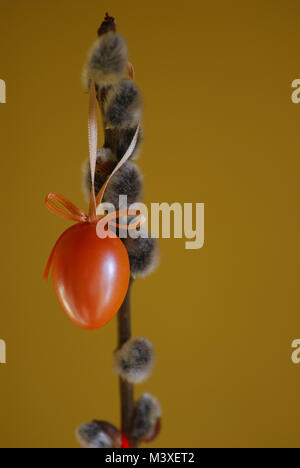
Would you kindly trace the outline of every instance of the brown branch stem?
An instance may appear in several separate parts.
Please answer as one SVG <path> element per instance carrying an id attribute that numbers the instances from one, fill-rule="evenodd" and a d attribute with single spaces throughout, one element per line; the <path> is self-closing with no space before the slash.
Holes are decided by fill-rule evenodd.
<path id="1" fill-rule="evenodd" d="M 122 432 L 128 439 L 131 443 L 131 432 L 134 409 L 134 386 L 124 380 L 120 376 L 119 382 L 121 405 L 121 428 Z M 131 279 L 126 297 L 118 313 L 118 349 L 131 338 L 131 291 L 133 280 Z"/>

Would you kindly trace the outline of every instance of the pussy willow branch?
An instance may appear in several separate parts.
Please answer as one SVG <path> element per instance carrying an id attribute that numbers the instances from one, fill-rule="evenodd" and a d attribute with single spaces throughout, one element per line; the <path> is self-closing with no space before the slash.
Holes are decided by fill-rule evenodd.
<path id="1" fill-rule="evenodd" d="M 119 377 L 119 382 L 121 406 L 121 428 L 122 432 L 128 439 L 131 447 L 137 447 L 136 441 L 132 439 L 131 435 L 135 403 L 134 398 L 134 386 L 126 381 Z M 118 313 L 118 349 L 120 349 L 125 343 L 131 339 L 131 292 L 133 281 L 131 278 L 129 285 L 128 291 L 123 303 Z M 115 153 L 115 147 L 119 137 L 120 129 L 116 128 L 114 129 L 104 129 L 105 140 L 104 147 L 110 148 Z M 112 18 L 107 13 L 105 19 L 98 30 L 98 36 L 106 33 L 110 31 L 116 32 L 116 26 L 113 16 Z M 98 89 L 98 100 L 101 113 L 104 115 L 103 105 L 106 98 L 107 89 Z"/>
<path id="2" fill-rule="evenodd" d="M 125 434 L 129 441 L 131 446 L 133 445 L 133 441 L 131 439 L 131 433 L 134 409 L 134 386 L 124 380 L 120 376 L 119 380 L 121 407 L 121 428 L 123 433 Z M 131 337 L 131 292 L 133 281 L 131 278 L 126 297 L 118 313 L 118 347 L 121 348 Z"/>

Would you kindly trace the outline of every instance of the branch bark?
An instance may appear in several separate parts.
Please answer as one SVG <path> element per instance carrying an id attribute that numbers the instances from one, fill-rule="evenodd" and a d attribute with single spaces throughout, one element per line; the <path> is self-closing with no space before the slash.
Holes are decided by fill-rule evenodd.
<path id="1" fill-rule="evenodd" d="M 121 407 L 121 428 L 131 445 L 131 432 L 134 409 L 134 385 L 124 381 L 120 376 L 119 380 Z M 121 348 L 131 337 L 131 292 L 133 281 L 131 278 L 126 297 L 118 313 L 118 348 Z"/>

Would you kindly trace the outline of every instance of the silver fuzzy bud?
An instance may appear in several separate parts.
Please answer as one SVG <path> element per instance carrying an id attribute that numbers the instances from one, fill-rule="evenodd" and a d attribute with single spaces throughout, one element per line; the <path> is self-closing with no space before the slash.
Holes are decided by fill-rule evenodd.
<path id="1" fill-rule="evenodd" d="M 109 89 L 104 104 L 104 115 L 106 128 L 136 128 L 142 117 L 142 101 L 140 92 L 136 84 L 130 79 L 124 78 L 118 85 Z"/>
<path id="2" fill-rule="evenodd" d="M 83 448 L 93 449 L 102 448 L 116 448 L 121 447 L 121 435 L 119 430 L 113 425 L 105 421 L 96 421 L 96 420 L 86 424 L 83 424 L 77 429 L 76 434 L 78 441 Z"/>
<path id="3" fill-rule="evenodd" d="M 136 404 L 134 415 L 132 431 L 132 437 L 135 441 L 139 442 L 143 441 L 148 442 L 152 441 L 158 434 L 160 430 L 161 426 L 161 408 L 157 400 L 151 395 L 145 392 L 141 397 Z"/>
<path id="4" fill-rule="evenodd" d="M 120 204 L 120 196 L 126 196 L 127 205 L 129 206 L 134 203 L 139 202 L 142 200 L 143 187 L 142 176 L 138 167 L 135 163 L 128 161 L 114 174 L 107 186 L 102 201 L 113 204 L 116 210 L 124 208 Z M 113 161 L 105 160 L 98 156 L 95 178 L 95 194 L 97 194 L 105 182 L 112 171 L 115 165 Z M 83 167 L 83 191 L 88 202 L 89 201 L 91 186 L 91 178 L 89 162 L 88 160 Z M 99 150 L 97 154 L 101 154 Z M 104 152 L 102 148 L 102 155 Z"/>
<path id="5" fill-rule="evenodd" d="M 126 239 L 124 239 L 124 244 L 127 250 L 129 257 L 130 262 L 131 276 L 135 278 L 140 277 L 144 277 L 152 273 L 157 267 L 159 263 L 160 257 L 158 242 L 157 240 L 150 237 L 150 234 L 149 237 L 143 237 L 133 238 L 129 237 Z"/>
<path id="6" fill-rule="evenodd" d="M 140 337 L 127 341 L 120 349 L 115 352 L 115 358 L 114 369 L 116 373 L 126 381 L 130 383 L 140 383 L 146 380 L 152 372 L 154 365 L 155 358 L 153 346 L 150 341 L 145 338 Z"/>
<path id="7" fill-rule="evenodd" d="M 128 52 L 126 42 L 120 35 L 113 32 L 108 32 L 107 34 L 103 34 L 95 41 L 89 54 L 88 59 L 83 72 L 83 79 L 85 87 L 89 89 L 89 84 L 92 79 L 96 84 L 99 88 L 117 84 L 125 75 L 126 71 L 125 69 L 128 62 Z"/>

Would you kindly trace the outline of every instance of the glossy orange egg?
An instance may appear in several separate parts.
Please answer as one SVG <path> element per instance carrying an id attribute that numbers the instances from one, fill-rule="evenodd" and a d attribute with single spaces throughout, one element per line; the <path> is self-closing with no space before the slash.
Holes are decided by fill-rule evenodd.
<path id="1" fill-rule="evenodd" d="M 118 311 L 127 293 L 130 276 L 129 258 L 125 247 L 118 237 L 101 239 L 96 236 L 96 224 L 75 224 L 61 235 L 53 252 L 52 261 L 52 279 L 55 292 L 63 309 L 69 318 L 78 326 L 83 329 L 92 330 L 98 329 L 108 323 Z"/>

